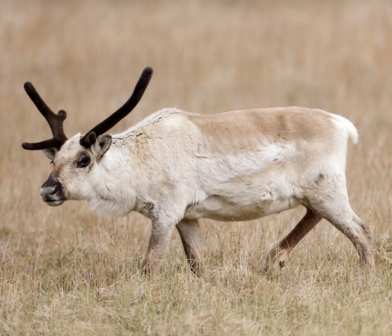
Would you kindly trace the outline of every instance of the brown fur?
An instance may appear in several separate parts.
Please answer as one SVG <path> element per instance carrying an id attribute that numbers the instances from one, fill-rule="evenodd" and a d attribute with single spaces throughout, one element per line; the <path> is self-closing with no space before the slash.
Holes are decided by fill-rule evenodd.
<path id="1" fill-rule="evenodd" d="M 189 118 L 201 131 L 204 136 L 206 144 L 211 152 L 218 154 L 224 154 L 231 153 L 233 154 L 242 153 L 247 150 L 252 150 L 258 145 L 266 142 L 270 143 L 274 141 L 286 141 L 295 142 L 301 145 L 301 141 L 318 140 L 322 140 L 315 143 L 323 143 L 326 149 L 332 145 L 324 142 L 330 138 L 327 133 L 334 131 L 329 115 L 323 111 L 296 107 L 291 108 L 277 108 L 245 110 L 240 113 L 236 111 L 223 113 L 212 115 L 206 115 L 190 114 Z M 249 136 L 249 134 L 254 134 L 254 136 Z M 231 139 L 236 139 L 235 143 Z"/>

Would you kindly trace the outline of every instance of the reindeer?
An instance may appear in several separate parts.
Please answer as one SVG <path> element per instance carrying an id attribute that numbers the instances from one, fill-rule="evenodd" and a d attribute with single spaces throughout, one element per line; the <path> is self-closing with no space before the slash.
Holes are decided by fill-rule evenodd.
<path id="1" fill-rule="evenodd" d="M 210 115 L 191 113 L 174 108 L 167 108 L 157 111 L 123 133 L 111 135 L 105 133 L 131 112 L 138 103 L 150 81 L 153 70 L 147 66 L 143 72 L 129 100 L 115 112 L 84 135 L 79 133 L 68 140 L 62 128 L 67 113 L 62 110 L 55 114 L 44 102 L 30 82 L 25 83 L 24 88 L 51 128 L 53 138 L 37 143 L 22 143 L 23 148 L 29 150 L 43 150 L 55 167 L 40 190 L 42 200 L 52 206 L 57 206 L 68 200 L 87 200 L 92 209 L 99 214 L 122 217 L 135 210 L 152 220 L 151 234 L 143 268 L 146 273 L 152 272 L 167 250 L 174 227 L 179 232 L 190 268 L 196 275 L 202 271 L 199 218 L 208 218 L 220 221 L 248 221 L 302 205 L 308 211 L 290 233 L 269 251 L 263 269 L 267 272 L 272 264 L 283 266 L 288 254 L 323 217 L 339 230 L 354 244 L 363 266 L 368 270 L 374 266 L 371 229 L 351 209 L 347 195 L 345 171 L 348 138 L 357 144 L 358 134 L 354 125 L 343 117 L 320 110 L 296 107 L 243 110 Z"/>

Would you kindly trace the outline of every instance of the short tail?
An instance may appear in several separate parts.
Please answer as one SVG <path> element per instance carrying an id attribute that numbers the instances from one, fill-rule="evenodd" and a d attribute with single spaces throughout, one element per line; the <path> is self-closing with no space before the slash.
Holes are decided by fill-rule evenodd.
<path id="1" fill-rule="evenodd" d="M 358 142 L 358 132 L 356 128 L 353 123 L 344 117 L 334 114 L 330 114 L 332 115 L 334 120 L 338 122 L 338 124 L 342 126 L 345 130 L 346 129 L 349 139 L 355 144 L 359 143 Z"/>

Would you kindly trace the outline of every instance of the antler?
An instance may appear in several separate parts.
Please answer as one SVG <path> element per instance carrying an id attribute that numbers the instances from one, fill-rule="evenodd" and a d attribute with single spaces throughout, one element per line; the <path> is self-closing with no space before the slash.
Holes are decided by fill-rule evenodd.
<path id="1" fill-rule="evenodd" d="M 53 138 L 51 139 L 36 143 L 30 143 L 24 142 L 22 145 L 23 148 L 27 150 L 40 150 L 52 147 L 60 148 L 67 140 L 67 138 L 64 133 L 63 127 L 63 123 L 66 118 L 66 111 L 60 110 L 57 115 L 50 109 L 39 95 L 32 84 L 29 82 L 25 82 L 24 87 L 26 92 L 37 108 L 47 121 L 50 127 L 52 132 Z"/>
<path id="2" fill-rule="evenodd" d="M 143 71 L 139 79 L 131 96 L 126 103 L 115 112 L 106 119 L 92 129 L 83 136 L 80 141 L 80 144 L 86 148 L 88 148 L 96 142 L 96 138 L 110 129 L 114 126 L 131 112 L 138 103 L 142 97 L 151 79 L 154 70 L 150 67 L 146 67 Z"/>

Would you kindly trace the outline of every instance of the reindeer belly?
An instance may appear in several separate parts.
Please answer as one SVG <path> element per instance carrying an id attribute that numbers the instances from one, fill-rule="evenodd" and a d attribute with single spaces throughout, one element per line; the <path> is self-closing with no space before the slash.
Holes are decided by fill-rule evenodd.
<path id="1" fill-rule="evenodd" d="M 202 202 L 188 206 L 184 216 L 186 219 L 203 218 L 208 218 L 221 221 L 243 221 L 255 219 L 272 214 L 298 206 L 300 202 L 297 198 L 292 197 L 277 199 L 268 198 L 254 202 L 250 202 L 244 199 L 239 202 L 233 198 L 216 195 L 212 195 Z"/>

